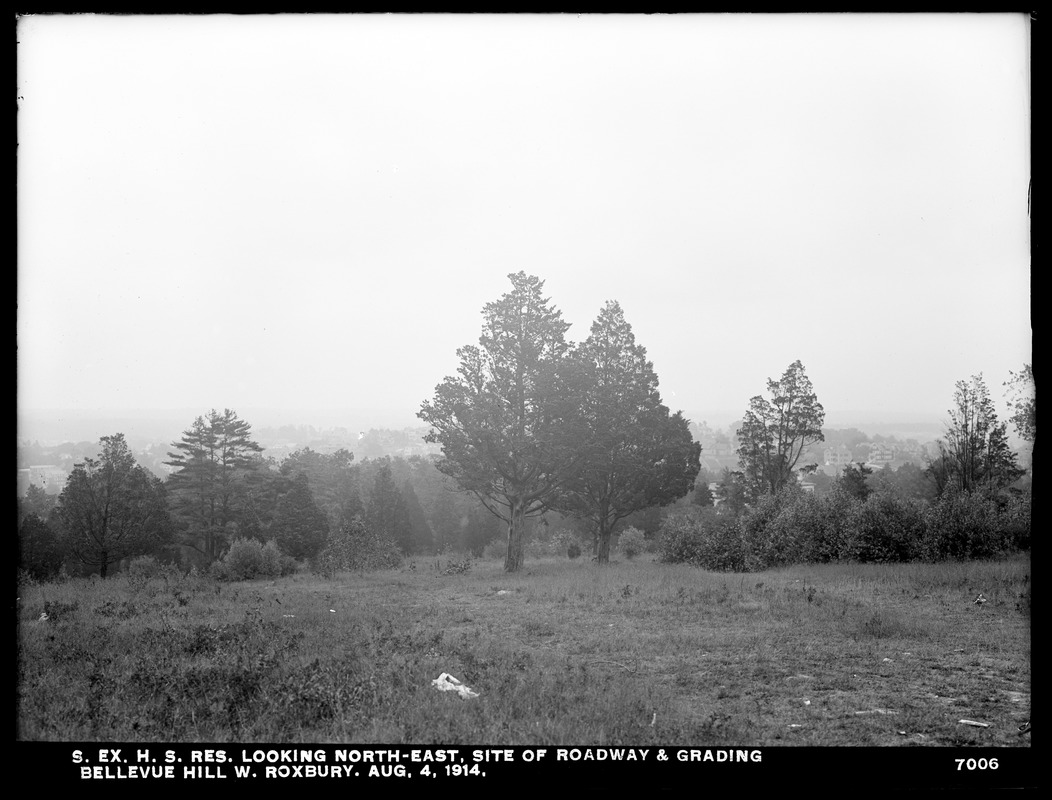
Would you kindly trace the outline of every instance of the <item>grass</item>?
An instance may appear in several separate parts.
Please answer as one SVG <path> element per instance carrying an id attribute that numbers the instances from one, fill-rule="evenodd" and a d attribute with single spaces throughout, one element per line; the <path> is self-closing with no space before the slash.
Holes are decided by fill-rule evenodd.
<path id="1" fill-rule="evenodd" d="M 939 564 L 802 566 L 761 573 L 721 574 L 641 559 L 603 566 L 566 560 L 534 560 L 520 574 L 503 574 L 500 562 L 475 562 L 467 573 L 447 574 L 444 560 L 421 559 L 398 570 L 338 575 L 333 581 L 303 573 L 285 579 L 226 584 L 191 576 L 98 579 L 19 587 L 17 739 L 38 741 L 299 742 L 530 745 L 857 745 L 1030 746 L 1017 729 L 1030 715 L 1029 559 Z M 430 683 L 446 671 L 480 694 L 470 701 L 435 689 Z M 981 590 L 989 600 L 982 608 L 971 602 Z M 960 724 L 961 719 L 985 722 L 986 729 Z"/>

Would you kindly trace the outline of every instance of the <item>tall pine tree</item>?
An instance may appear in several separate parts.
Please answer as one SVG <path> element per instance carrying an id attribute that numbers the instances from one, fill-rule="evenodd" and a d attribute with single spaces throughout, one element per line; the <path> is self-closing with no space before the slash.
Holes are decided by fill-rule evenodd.
<path id="1" fill-rule="evenodd" d="M 229 408 L 220 413 L 213 409 L 206 415 L 197 418 L 179 441 L 172 443 L 176 451 L 168 453 L 169 460 L 164 462 L 174 470 L 168 479 L 173 513 L 180 526 L 182 544 L 204 555 L 211 562 L 220 556 L 246 513 L 246 499 L 261 463 L 257 456 L 263 450 L 251 437 L 251 426 Z"/>

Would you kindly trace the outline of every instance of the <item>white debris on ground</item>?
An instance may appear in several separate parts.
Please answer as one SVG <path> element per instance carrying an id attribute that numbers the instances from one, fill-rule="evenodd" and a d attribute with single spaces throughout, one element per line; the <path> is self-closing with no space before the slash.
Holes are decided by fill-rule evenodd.
<path id="1" fill-rule="evenodd" d="M 963 724 L 975 727 L 987 728 L 991 727 L 990 724 L 966 719 L 959 720 L 959 724 Z"/>
<path id="2" fill-rule="evenodd" d="M 479 694 L 463 684 L 457 679 L 447 673 L 442 673 L 438 678 L 432 681 L 432 685 L 441 691 L 456 691 L 462 699 L 476 698 Z"/>
<path id="3" fill-rule="evenodd" d="M 874 709 L 854 711 L 855 715 L 875 714 L 888 715 L 897 715 L 899 712 L 893 710 L 874 708 Z"/>

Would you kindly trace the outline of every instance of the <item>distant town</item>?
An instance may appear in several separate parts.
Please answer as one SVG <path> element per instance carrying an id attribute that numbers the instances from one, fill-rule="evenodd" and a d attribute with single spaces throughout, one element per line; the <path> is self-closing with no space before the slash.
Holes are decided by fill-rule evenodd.
<path id="1" fill-rule="evenodd" d="M 356 462 L 387 457 L 440 456 L 441 447 L 424 441 L 429 429 L 424 425 L 399 429 L 379 428 L 357 431 L 342 427 L 318 428 L 308 425 L 285 425 L 253 428 L 253 435 L 275 467 L 291 453 L 308 448 L 320 454 L 328 454 L 343 450 L 352 453 Z M 812 474 L 818 480 L 835 478 L 848 464 L 861 464 L 875 471 L 887 468 L 894 470 L 906 464 L 925 466 L 929 456 L 934 455 L 939 431 L 934 426 L 917 424 L 925 438 L 903 438 L 896 434 L 869 433 L 856 428 L 824 428 L 825 440 L 805 453 L 800 463 L 818 465 Z M 18 445 L 18 496 L 22 497 L 32 483 L 50 494 L 59 494 L 75 464 L 97 455 L 98 439 L 56 444 L 43 444 L 37 441 L 21 440 Z M 702 445 L 701 468 L 714 478 L 727 469 L 738 470 L 736 426 L 716 427 L 702 421 L 691 423 L 692 436 Z M 173 441 L 148 441 L 146 436 L 129 435 L 129 440 L 137 461 L 163 480 L 172 471 L 167 462 Z M 814 487 L 816 481 L 803 474 L 801 485 L 806 492 Z M 1020 455 L 1023 463 L 1028 463 L 1029 453 Z M 114 430 L 100 435 L 118 432 L 122 429 L 119 423 Z M 896 429 L 909 429 L 909 424 L 899 424 Z"/>

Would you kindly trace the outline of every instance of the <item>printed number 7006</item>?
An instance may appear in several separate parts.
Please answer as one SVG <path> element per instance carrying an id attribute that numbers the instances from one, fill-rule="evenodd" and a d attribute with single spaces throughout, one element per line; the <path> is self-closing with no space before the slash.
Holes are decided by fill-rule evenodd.
<path id="1" fill-rule="evenodd" d="M 998 769 L 998 760 L 995 758 L 981 758 L 977 759 L 971 758 L 966 759 L 956 759 L 958 772 L 965 768 L 968 770 L 975 770 Z"/>

